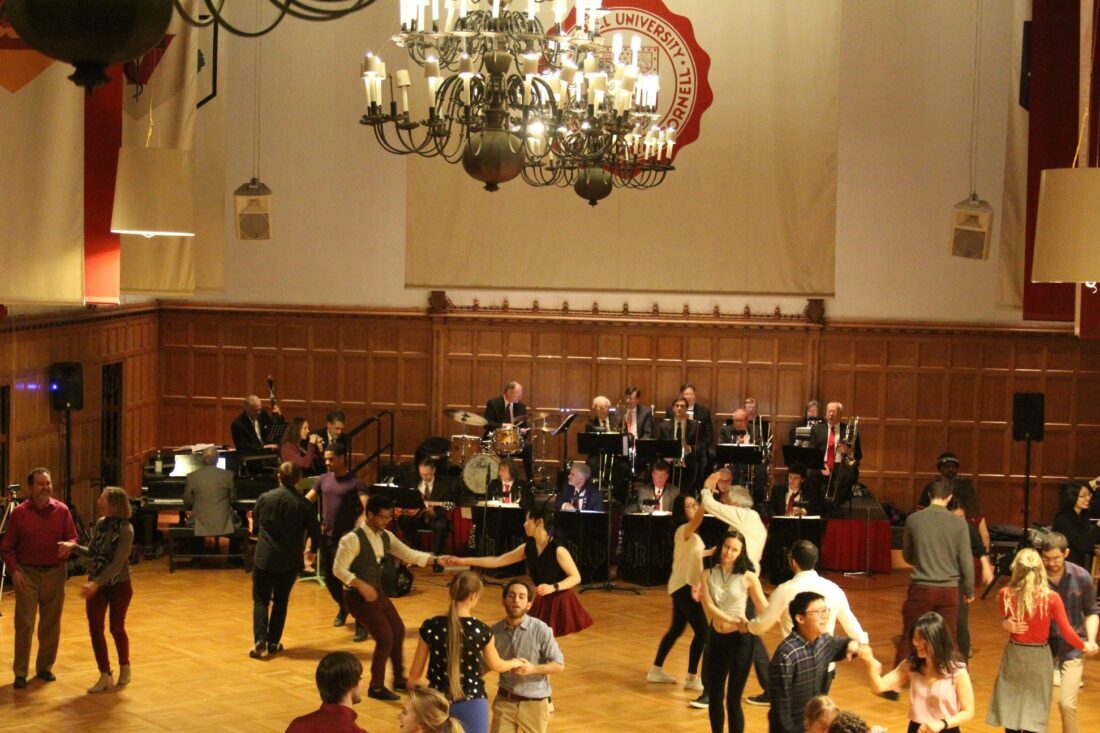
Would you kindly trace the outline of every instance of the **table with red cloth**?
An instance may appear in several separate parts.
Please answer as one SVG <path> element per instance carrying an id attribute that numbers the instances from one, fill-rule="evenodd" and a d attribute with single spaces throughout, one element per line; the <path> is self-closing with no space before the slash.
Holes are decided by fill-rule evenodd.
<path id="1" fill-rule="evenodd" d="M 867 539 L 870 532 L 869 561 L 869 568 L 873 573 L 891 573 L 891 528 L 888 520 L 845 519 L 833 519 L 827 520 L 820 556 L 820 566 L 826 569 L 845 572 L 868 570 L 868 552 Z"/>

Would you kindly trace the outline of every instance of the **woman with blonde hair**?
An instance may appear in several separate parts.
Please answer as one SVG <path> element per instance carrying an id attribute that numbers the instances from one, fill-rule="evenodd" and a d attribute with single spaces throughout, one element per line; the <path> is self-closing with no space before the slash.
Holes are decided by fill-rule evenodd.
<path id="1" fill-rule="evenodd" d="M 60 542 L 61 546 L 76 554 L 89 559 L 89 579 L 81 589 L 86 601 L 86 611 L 93 650 L 100 673 L 99 680 L 88 690 L 89 694 L 103 692 L 116 685 L 109 659 L 104 624 L 109 610 L 109 627 L 117 650 L 119 665 L 118 685 L 126 685 L 130 680 L 129 641 L 125 626 L 126 613 L 133 594 L 130 579 L 129 557 L 133 543 L 134 531 L 129 519 L 132 511 L 128 495 L 120 487 L 105 487 L 95 504 L 100 517 L 92 529 L 89 543 L 86 547 L 74 542 Z"/>
<path id="2" fill-rule="evenodd" d="M 398 715 L 399 733 L 464 733 L 464 728 L 457 719 L 450 717 L 450 704 L 443 694 L 430 688 L 417 688 L 412 690 L 409 698 Z"/>
<path id="3" fill-rule="evenodd" d="M 482 672 L 482 661 L 489 670 L 500 673 L 511 671 L 527 664 L 524 659 L 502 660 L 492 642 L 492 632 L 486 624 L 471 615 L 479 599 L 482 583 L 477 574 L 465 570 L 454 577 L 449 585 L 450 603 L 448 614 L 427 619 L 420 627 L 418 644 L 409 674 L 408 689 L 412 690 L 421 685 L 426 670 L 430 687 L 444 694 L 450 702 L 450 715 L 460 721 L 466 733 L 489 733 L 489 707 Z"/>
<path id="4" fill-rule="evenodd" d="M 1041 733 L 1047 728 L 1053 684 L 1053 662 L 1048 643 L 1052 621 L 1057 624 L 1061 637 L 1076 649 L 1086 649 L 1086 653 L 1095 653 L 1095 644 L 1087 648 L 1068 621 L 1062 599 L 1057 593 L 1049 589 L 1041 557 L 1035 549 L 1025 548 L 1018 553 L 1012 563 L 1010 581 L 1000 592 L 1000 607 L 1005 619 L 1003 626 L 1011 634 L 1003 655 L 985 723 L 1012 731 L 1026 731 Z"/>
<path id="5" fill-rule="evenodd" d="M 819 695 L 814 697 L 807 703 L 804 713 L 804 726 L 806 733 L 828 733 L 831 724 L 840 712 L 834 702 L 827 695 Z"/>

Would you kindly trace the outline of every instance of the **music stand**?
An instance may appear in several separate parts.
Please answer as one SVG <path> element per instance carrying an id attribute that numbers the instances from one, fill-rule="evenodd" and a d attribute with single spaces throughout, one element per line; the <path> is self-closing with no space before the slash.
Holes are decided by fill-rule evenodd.
<path id="1" fill-rule="evenodd" d="M 629 444 L 629 433 L 587 432 L 578 434 L 578 451 L 588 456 L 597 455 L 601 468 L 605 459 L 628 456 Z M 607 579 L 601 583 L 590 583 L 581 587 L 581 593 L 591 590 L 619 591 L 628 592 L 640 595 L 640 591 L 633 588 L 618 587 L 612 580 L 611 566 L 612 560 L 612 519 L 614 504 L 614 492 L 608 489 L 605 506 L 607 517 Z M 597 484 L 602 494 L 602 474 Z"/>
<path id="2" fill-rule="evenodd" d="M 753 466 L 762 464 L 764 459 L 763 450 L 761 446 L 723 443 L 716 446 L 715 458 L 717 465 L 746 465 Z"/>
<path id="3" fill-rule="evenodd" d="M 269 428 L 265 437 L 264 445 L 273 444 L 278 445 L 281 441 L 289 426 L 285 420 L 278 422 L 274 422 Z"/>
<path id="4" fill-rule="evenodd" d="M 299 575 L 296 582 L 309 581 L 313 581 L 321 585 L 325 585 L 325 579 L 321 572 L 321 563 L 322 547 L 319 546 L 315 548 L 314 571 L 312 574 Z M 294 487 L 303 497 L 311 491 L 316 483 L 317 477 L 303 477 Z M 317 506 L 317 512 L 319 521 L 321 517 L 321 503 L 318 499 Z"/>
<path id="5" fill-rule="evenodd" d="M 796 464 L 800 464 L 808 470 L 819 470 L 819 467 L 824 465 L 824 452 L 820 449 L 790 445 L 783 445 L 782 452 L 785 466 L 789 467 Z"/>

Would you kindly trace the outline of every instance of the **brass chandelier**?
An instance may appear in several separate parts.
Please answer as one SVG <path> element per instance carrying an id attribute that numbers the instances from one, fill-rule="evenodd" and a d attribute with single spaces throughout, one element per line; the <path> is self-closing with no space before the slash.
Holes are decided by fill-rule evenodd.
<path id="1" fill-rule="evenodd" d="M 522 11 L 506 0 L 401 0 L 400 31 L 392 39 L 424 73 L 428 99 L 427 117 L 415 121 L 409 108 L 410 72 L 402 68 L 389 76 L 380 57 L 368 53 L 361 68 L 368 109 L 359 122 L 372 128 L 379 144 L 390 153 L 442 158 L 450 163 L 462 162 L 465 171 L 491 191 L 519 176 L 531 186 L 570 186 L 593 206 L 617 187 L 644 189 L 660 185 L 671 170 L 677 128 L 658 126 L 658 74 L 640 74 L 637 62 L 642 40 L 635 36 L 626 47 L 619 33 L 608 42 L 599 32 L 603 0 L 577 0 L 569 13 L 567 0 L 526 0 Z M 539 11 L 552 11 L 553 23 L 544 31 Z"/>

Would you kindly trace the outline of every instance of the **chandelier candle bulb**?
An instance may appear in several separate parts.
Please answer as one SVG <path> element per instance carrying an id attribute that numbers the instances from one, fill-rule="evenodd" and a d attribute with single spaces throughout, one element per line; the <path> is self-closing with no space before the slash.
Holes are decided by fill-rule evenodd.
<path id="1" fill-rule="evenodd" d="M 621 56 L 623 48 L 623 42 L 621 33 L 616 33 L 613 35 L 612 46 L 612 62 L 618 67 L 621 63 Z"/>
<path id="2" fill-rule="evenodd" d="M 538 73 L 539 56 L 534 54 L 526 54 L 523 56 L 522 69 L 522 73 L 525 75 L 530 76 Z"/>
<path id="3" fill-rule="evenodd" d="M 631 49 L 631 66 L 637 67 L 639 53 L 641 49 L 641 38 L 636 35 L 632 35 L 630 47 Z"/>
<path id="4" fill-rule="evenodd" d="M 537 12 L 536 0 L 528 0 L 527 5 L 527 17 L 529 22 L 535 20 Z"/>
<path id="5" fill-rule="evenodd" d="M 492 18 L 497 19 L 500 17 L 500 7 L 501 3 L 500 0 L 493 0 L 492 7 Z"/>
<path id="6" fill-rule="evenodd" d="M 586 76 L 590 76 L 598 71 L 598 60 L 595 55 L 590 53 L 584 60 L 584 72 Z"/>
<path id="7" fill-rule="evenodd" d="M 431 0 L 431 15 L 433 24 L 438 24 L 439 18 L 439 0 Z"/>

